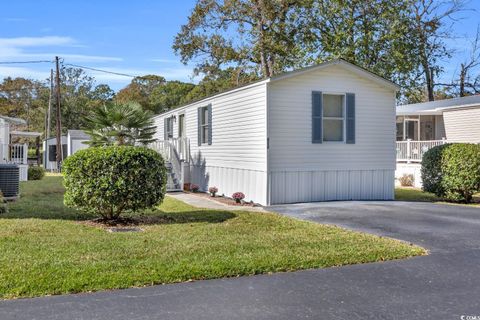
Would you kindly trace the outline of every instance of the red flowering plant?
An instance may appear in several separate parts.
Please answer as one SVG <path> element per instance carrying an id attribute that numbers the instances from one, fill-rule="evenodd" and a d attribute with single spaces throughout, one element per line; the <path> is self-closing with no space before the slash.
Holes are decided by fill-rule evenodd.
<path id="1" fill-rule="evenodd" d="M 215 197 L 217 192 L 218 192 L 218 188 L 214 186 L 213 186 L 208 189 L 210 190 L 208 190 L 212 197 Z"/>
<path id="2" fill-rule="evenodd" d="M 232 197 L 236 202 L 237 203 L 241 203 L 241 199 L 242 201 L 245 197 L 245 195 L 241 192 L 236 192 L 234 193 L 233 193 Z"/>
<path id="3" fill-rule="evenodd" d="M 190 186 L 190 190 L 195 193 L 199 191 L 199 186 L 195 184 L 191 184 Z"/>

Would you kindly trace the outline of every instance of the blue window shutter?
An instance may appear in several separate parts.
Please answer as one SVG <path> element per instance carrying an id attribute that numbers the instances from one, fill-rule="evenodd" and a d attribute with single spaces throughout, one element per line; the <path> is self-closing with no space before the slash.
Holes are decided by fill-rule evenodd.
<path id="1" fill-rule="evenodd" d="M 346 96 L 346 143 L 349 144 L 355 144 L 355 129 L 356 131 L 355 124 L 355 94 L 351 93 L 347 93 Z"/>
<path id="2" fill-rule="evenodd" d="M 201 113 L 202 109 L 201 107 L 197 109 L 197 118 L 198 134 L 198 146 L 200 146 L 202 141 L 201 140 Z"/>
<path id="3" fill-rule="evenodd" d="M 208 108 L 208 145 L 211 145 L 212 143 L 212 106 L 210 103 L 207 108 Z"/>
<path id="4" fill-rule="evenodd" d="M 164 119 L 164 140 L 168 140 L 168 128 L 167 130 L 168 120 L 166 116 Z"/>
<path id="5" fill-rule="evenodd" d="M 323 112 L 322 107 L 322 92 L 314 91 L 312 94 L 312 143 L 322 143 L 323 138 L 322 137 L 322 116 Z"/>

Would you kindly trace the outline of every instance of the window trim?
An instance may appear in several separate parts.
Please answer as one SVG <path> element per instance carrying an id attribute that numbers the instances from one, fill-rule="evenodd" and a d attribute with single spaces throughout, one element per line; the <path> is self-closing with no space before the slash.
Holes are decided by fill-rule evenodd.
<path id="1" fill-rule="evenodd" d="M 178 138 L 182 138 L 182 137 L 186 138 L 186 117 L 184 112 L 178 114 L 178 126 L 177 130 Z M 183 116 L 183 127 L 179 124 L 181 124 L 181 120 L 180 120 Z M 180 129 L 182 128 L 183 130 L 183 137 L 181 134 Z"/>
<path id="2" fill-rule="evenodd" d="M 206 106 L 200 107 L 201 110 L 200 115 L 200 145 L 208 145 L 209 139 L 208 140 L 208 135 L 210 123 L 208 122 L 209 118 L 208 112 L 208 105 Z M 202 119 L 205 120 L 205 123 L 202 122 Z M 206 131 L 206 136 L 205 133 L 205 129 Z"/>
<path id="3" fill-rule="evenodd" d="M 167 118 L 167 122 L 166 120 L 167 127 L 166 131 L 167 135 L 167 139 L 173 139 L 174 137 L 174 116 L 172 115 L 168 117 Z"/>
<path id="4" fill-rule="evenodd" d="M 333 92 L 325 91 L 327 92 L 322 91 L 322 119 L 322 143 L 333 144 L 346 144 L 346 119 L 347 121 L 346 112 L 346 92 Z M 342 103 L 342 113 L 343 117 L 328 117 L 324 116 L 325 107 L 324 100 L 324 95 L 343 96 Z M 325 120 L 335 120 L 342 121 L 342 141 L 331 141 L 325 140 Z"/>

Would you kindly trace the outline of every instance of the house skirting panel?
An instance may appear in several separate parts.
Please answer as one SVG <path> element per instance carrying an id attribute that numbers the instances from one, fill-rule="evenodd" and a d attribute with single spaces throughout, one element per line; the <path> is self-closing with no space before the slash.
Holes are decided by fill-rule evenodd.
<path id="1" fill-rule="evenodd" d="M 28 179 L 28 165 L 26 164 L 20 164 L 19 167 L 19 181 L 27 181 Z"/>
<path id="2" fill-rule="evenodd" d="M 230 197 L 235 192 L 243 192 L 246 196 L 245 201 L 252 201 L 264 205 L 266 204 L 266 172 L 254 170 L 215 166 L 190 165 L 190 171 L 188 175 L 190 181 L 185 181 L 199 185 L 201 191 L 208 191 L 208 187 L 216 186 L 218 189 L 218 194 Z"/>
<path id="3" fill-rule="evenodd" d="M 421 188 L 422 186 L 421 171 L 421 164 L 419 163 L 409 163 L 411 164 L 403 163 L 397 163 L 395 172 L 396 184 L 397 186 L 401 186 L 400 185 L 399 179 L 404 175 L 412 175 L 414 178 L 414 184 L 413 186 L 417 188 Z"/>
<path id="4" fill-rule="evenodd" d="M 334 171 L 274 171 L 270 173 L 270 204 L 297 203 L 304 202 L 343 200 L 394 200 L 394 192 L 395 170 L 336 170 Z"/>

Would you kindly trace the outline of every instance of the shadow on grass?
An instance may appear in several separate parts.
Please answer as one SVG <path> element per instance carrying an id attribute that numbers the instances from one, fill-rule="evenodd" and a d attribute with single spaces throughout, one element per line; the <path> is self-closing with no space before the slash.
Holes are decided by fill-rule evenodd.
<path id="1" fill-rule="evenodd" d="M 233 212 L 225 211 L 203 210 L 198 210 L 175 212 L 165 212 L 158 210 L 148 214 L 134 215 L 125 215 L 132 219 L 135 224 L 144 225 L 167 224 L 177 224 L 200 223 L 206 222 L 207 223 L 221 223 L 225 221 L 237 217 Z"/>
<path id="2" fill-rule="evenodd" d="M 24 197 L 15 202 L 8 203 L 9 212 L 4 214 L 0 214 L 0 219 L 31 219 L 54 220 L 81 221 L 93 220 L 99 218 L 98 215 L 87 213 L 67 207 L 63 205 L 63 194 L 43 194 L 40 196 L 36 195 L 32 196 Z M 135 213 L 127 212 L 122 216 L 129 219 L 134 224 L 150 225 L 155 224 L 170 224 L 193 223 L 207 222 L 208 223 L 220 223 L 237 216 L 233 213 L 228 211 L 196 209 L 177 211 L 150 210 L 143 213 Z"/>
<path id="3" fill-rule="evenodd" d="M 61 175 L 56 177 L 46 177 L 39 181 L 30 181 L 21 183 L 21 196 L 17 201 L 8 203 L 9 213 L 0 214 L 0 219 L 31 219 L 54 220 L 79 221 L 94 221 L 99 219 L 99 215 L 84 212 L 66 207 L 63 203 L 63 196 L 65 189 L 63 188 Z M 148 210 L 141 213 L 131 213 L 127 212 L 122 215 L 125 221 L 129 221 L 133 224 L 141 225 L 166 224 L 199 223 L 201 222 L 212 223 L 220 223 L 237 216 L 233 213 L 228 211 L 201 209 L 189 206 L 182 202 L 171 199 L 165 199 L 164 204 L 157 209 L 153 210 Z"/>

